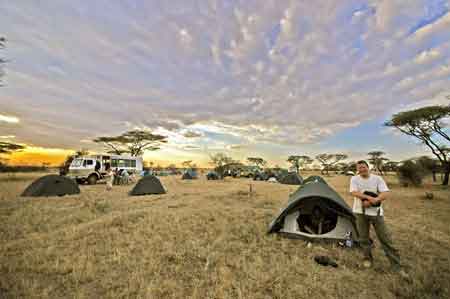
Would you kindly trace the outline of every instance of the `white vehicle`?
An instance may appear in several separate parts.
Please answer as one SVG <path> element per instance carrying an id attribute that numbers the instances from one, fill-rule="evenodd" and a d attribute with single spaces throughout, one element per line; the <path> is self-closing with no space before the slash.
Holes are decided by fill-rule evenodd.
<path id="1" fill-rule="evenodd" d="M 81 156 L 76 158 L 71 162 L 67 176 L 73 178 L 79 183 L 83 183 L 88 182 L 88 184 L 93 185 L 97 183 L 97 181 L 104 179 L 109 169 L 125 170 L 129 173 L 141 174 L 143 167 L 143 161 L 142 157 L 114 155 L 92 155 L 88 156 Z"/>

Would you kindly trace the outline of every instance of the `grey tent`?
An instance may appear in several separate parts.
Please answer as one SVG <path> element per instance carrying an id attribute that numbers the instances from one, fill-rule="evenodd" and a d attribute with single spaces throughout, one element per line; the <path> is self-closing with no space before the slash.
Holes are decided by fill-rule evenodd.
<path id="1" fill-rule="evenodd" d="M 312 182 L 320 182 L 326 184 L 328 183 L 321 177 L 319 176 L 310 176 L 304 180 L 303 183 L 304 184 L 306 184 Z"/>
<path id="2" fill-rule="evenodd" d="M 22 196 L 36 197 L 53 196 L 62 196 L 66 195 L 79 194 L 80 190 L 77 183 L 73 180 L 67 177 L 58 175 L 47 175 L 40 178 L 36 180 L 25 189 L 21 195 Z"/>
<path id="3" fill-rule="evenodd" d="M 183 180 L 188 180 L 197 179 L 197 173 L 195 171 L 189 170 L 185 172 L 182 177 Z"/>
<path id="4" fill-rule="evenodd" d="M 148 175 L 141 178 L 130 192 L 130 195 L 135 196 L 141 195 L 158 194 L 165 194 L 166 192 L 163 187 L 159 179 L 155 176 L 151 175 Z"/>
<path id="5" fill-rule="evenodd" d="M 273 233 L 277 232 L 289 237 L 324 240 L 344 240 L 347 232 L 351 232 L 353 237 L 357 236 L 355 218 L 350 208 L 338 193 L 325 183 L 318 181 L 314 181 L 303 185 L 296 192 L 290 196 L 287 206 L 280 212 L 270 224 L 268 233 Z M 317 218 L 317 214 L 322 216 Z"/>
<path id="6" fill-rule="evenodd" d="M 295 185 L 300 185 L 303 183 L 303 179 L 299 174 L 295 172 L 291 172 L 281 178 L 280 178 L 279 182 L 282 184 Z"/>

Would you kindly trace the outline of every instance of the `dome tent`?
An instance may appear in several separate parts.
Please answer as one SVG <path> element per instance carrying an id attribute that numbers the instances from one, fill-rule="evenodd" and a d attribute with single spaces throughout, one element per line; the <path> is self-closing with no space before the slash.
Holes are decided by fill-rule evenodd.
<path id="1" fill-rule="evenodd" d="M 197 176 L 197 172 L 193 170 L 189 170 L 185 172 L 182 177 L 183 180 L 190 180 L 199 178 Z"/>
<path id="2" fill-rule="evenodd" d="M 220 178 L 219 174 L 217 172 L 211 171 L 212 172 L 208 172 L 206 176 L 207 180 L 219 180 Z"/>
<path id="3" fill-rule="evenodd" d="M 165 194 L 166 192 L 161 183 L 159 179 L 155 176 L 151 175 L 148 175 L 141 178 L 130 192 L 129 194 L 133 196 L 145 195 L 156 194 Z"/>
<path id="4" fill-rule="evenodd" d="M 302 185 L 297 191 L 291 195 L 287 204 L 269 225 L 268 233 L 280 233 L 288 237 L 322 240 L 344 240 L 347 233 L 351 232 L 354 239 L 357 235 L 357 231 L 355 222 L 355 218 L 350 208 L 338 193 L 325 183 L 319 180 Z"/>
<path id="5" fill-rule="evenodd" d="M 299 174 L 295 172 L 291 172 L 281 178 L 279 181 L 281 184 L 296 185 L 300 185 L 303 183 L 303 179 Z"/>
<path id="6" fill-rule="evenodd" d="M 77 183 L 73 180 L 67 177 L 58 175 L 47 175 L 37 179 L 24 190 L 21 196 L 25 197 L 29 197 L 62 196 L 66 195 L 79 194 L 80 190 Z"/>

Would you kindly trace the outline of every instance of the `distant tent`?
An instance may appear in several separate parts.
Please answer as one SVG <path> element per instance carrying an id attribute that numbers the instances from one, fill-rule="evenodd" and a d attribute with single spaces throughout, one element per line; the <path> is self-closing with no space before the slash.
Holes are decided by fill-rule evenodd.
<path id="1" fill-rule="evenodd" d="M 273 233 L 277 232 L 289 237 L 298 238 L 330 240 L 344 240 L 349 231 L 355 239 L 357 232 L 355 222 L 355 218 L 350 208 L 338 193 L 325 183 L 318 181 L 311 181 L 298 189 L 295 193 L 290 196 L 287 206 L 280 212 L 270 224 L 268 233 Z"/>
<path id="2" fill-rule="evenodd" d="M 80 190 L 77 183 L 73 180 L 67 177 L 58 175 L 47 175 L 40 178 L 36 180 L 25 189 L 21 195 L 22 196 L 36 197 L 55 196 L 62 196 L 66 195 L 79 194 Z"/>
<path id="3" fill-rule="evenodd" d="M 278 183 L 277 179 L 274 177 L 270 177 L 267 181 L 270 183 Z"/>
<path id="4" fill-rule="evenodd" d="M 133 196 L 143 195 L 156 194 L 165 194 L 166 192 L 163 187 L 159 179 L 155 176 L 151 175 L 147 175 L 147 176 L 141 178 L 130 192 L 129 194 Z"/>
<path id="5" fill-rule="evenodd" d="M 182 177 L 183 180 L 188 180 L 197 179 L 197 172 L 192 170 L 189 170 L 185 172 Z"/>
<path id="6" fill-rule="evenodd" d="M 208 174 L 206 176 L 207 180 L 218 180 L 220 179 L 220 175 L 219 177 L 218 173 L 211 171 L 212 172 L 208 172 Z"/>
<path id="7" fill-rule="evenodd" d="M 319 176 L 310 176 L 304 180 L 303 183 L 304 184 L 310 183 L 313 182 L 320 182 L 326 184 L 328 183 L 321 177 Z"/>
<path id="8" fill-rule="evenodd" d="M 265 181 L 269 178 L 267 174 L 264 172 L 256 172 L 254 176 L 253 175 L 253 180 L 258 181 Z"/>
<path id="9" fill-rule="evenodd" d="M 299 174 L 295 172 L 291 172 L 281 178 L 279 181 L 281 184 L 296 185 L 300 185 L 303 183 L 303 179 Z"/>

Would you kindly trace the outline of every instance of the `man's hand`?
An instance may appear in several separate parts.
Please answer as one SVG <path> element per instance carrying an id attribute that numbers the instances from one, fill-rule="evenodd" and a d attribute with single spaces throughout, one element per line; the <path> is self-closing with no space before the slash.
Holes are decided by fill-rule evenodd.
<path id="1" fill-rule="evenodd" d="M 368 200 L 366 200 L 362 202 L 362 205 L 366 208 L 368 208 L 372 206 L 371 202 Z"/>

